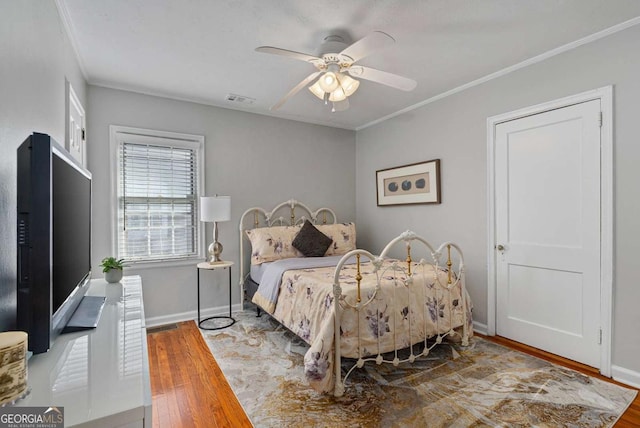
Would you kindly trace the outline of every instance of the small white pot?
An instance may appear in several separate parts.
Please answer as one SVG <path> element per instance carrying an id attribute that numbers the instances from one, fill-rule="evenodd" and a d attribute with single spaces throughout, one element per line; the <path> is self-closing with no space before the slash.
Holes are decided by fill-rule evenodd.
<path id="1" fill-rule="evenodd" d="M 119 269 L 111 269 L 106 272 L 105 273 L 105 280 L 109 283 L 119 283 L 123 276 L 123 270 Z"/>

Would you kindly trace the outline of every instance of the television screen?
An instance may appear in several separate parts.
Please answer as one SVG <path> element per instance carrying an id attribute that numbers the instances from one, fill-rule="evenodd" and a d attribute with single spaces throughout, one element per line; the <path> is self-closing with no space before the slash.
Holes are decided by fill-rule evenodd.
<path id="1" fill-rule="evenodd" d="M 34 133 L 17 148 L 17 242 L 18 246 L 17 329 L 27 332 L 29 350 L 36 354 L 48 351 L 57 335 L 61 333 L 81 303 L 88 287 L 91 270 L 91 174 L 80 166 L 65 150 L 46 134 Z"/>
<path id="2" fill-rule="evenodd" d="M 53 248 L 53 285 L 52 312 L 56 312 L 75 288 L 83 279 L 91 269 L 90 252 L 91 184 L 90 179 L 70 164 L 61 159 L 54 150 L 52 162 Z"/>

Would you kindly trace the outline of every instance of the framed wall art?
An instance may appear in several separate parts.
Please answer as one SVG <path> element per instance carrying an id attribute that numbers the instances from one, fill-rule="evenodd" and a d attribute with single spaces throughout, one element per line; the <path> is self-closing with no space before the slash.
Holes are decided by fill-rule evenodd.
<path id="1" fill-rule="evenodd" d="M 414 204 L 428 204 L 432 203 L 439 204 L 441 199 L 440 184 L 440 159 L 433 160 L 386 169 L 376 171 L 377 205 L 380 206 Z"/>
<path id="2" fill-rule="evenodd" d="M 66 114 L 67 118 L 65 130 L 65 148 L 80 164 L 86 168 L 87 164 L 86 145 L 86 133 L 85 128 L 86 116 L 84 108 L 70 83 L 66 81 L 67 102 L 66 107 Z"/>

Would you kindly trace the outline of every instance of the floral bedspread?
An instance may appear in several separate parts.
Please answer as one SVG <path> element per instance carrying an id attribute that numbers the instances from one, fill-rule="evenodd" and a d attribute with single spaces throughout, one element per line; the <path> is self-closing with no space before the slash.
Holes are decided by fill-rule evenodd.
<path id="1" fill-rule="evenodd" d="M 343 357 L 358 358 L 404 348 L 423 341 L 426 333 L 429 337 L 444 333 L 463 325 L 463 311 L 467 311 L 468 332 L 472 334 L 471 306 L 468 294 L 465 299 L 466 307 L 462 305 L 460 281 L 448 291 L 446 287 L 448 275 L 446 270 L 439 269 L 437 281 L 435 267 L 429 264 L 413 264 L 411 277 L 407 282 L 406 263 L 395 260 L 384 260 L 376 273 L 371 262 L 361 264 L 361 300 L 366 303 L 373 295 L 379 277 L 382 288 L 372 302 L 358 312 L 352 309 L 343 309 L 341 321 L 341 352 Z M 305 356 L 305 375 L 311 386 L 320 392 L 332 392 L 334 385 L 334 316 L 333 267 L 288 270 L 283 274 L 278 301 L 272 316 L 308 343 L 310 347 Z M 347 301 L 356 304 L 356 265 L 344 265 L 340 285 Z"/>

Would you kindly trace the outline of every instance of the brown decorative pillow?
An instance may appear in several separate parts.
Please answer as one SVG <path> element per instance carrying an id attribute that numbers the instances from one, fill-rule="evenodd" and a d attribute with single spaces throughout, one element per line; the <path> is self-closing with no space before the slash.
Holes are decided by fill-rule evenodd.
<path id="1" fill-rule="evenodd" d="M 303 254 L 308 257 L 322 257 L 332 243 L 332 239 L 321 232 L 312 224 L 307 219 L 305 222 L 300 231 L 292 242 L 292 246 L 297 249 Z"/>

